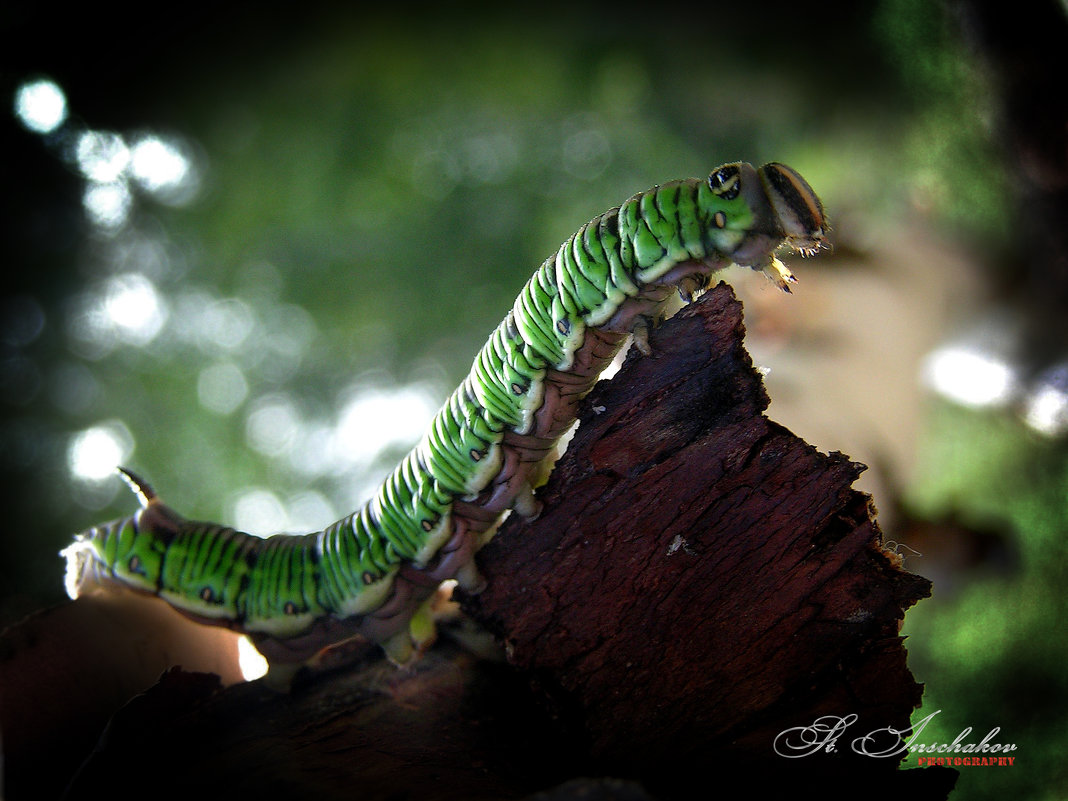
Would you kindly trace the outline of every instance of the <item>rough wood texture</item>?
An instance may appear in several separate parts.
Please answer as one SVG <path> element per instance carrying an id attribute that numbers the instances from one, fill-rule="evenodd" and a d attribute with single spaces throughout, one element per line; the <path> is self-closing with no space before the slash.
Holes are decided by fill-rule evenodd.
<path id="1" fill-rule="evenodd" d="M 150 793 L 155 797 L 242 796 L 388 799 L 673 799 L 742 793 L 753 798 L 795 797 L 801 781 L 825 798 L 945 799 L 957 775 L 950 770 L 896 771 L 897 760 L 855 756 L 847 741 L 886 726 L 905 728 L 922 690 L 908 671 L 898 627 L 905 609 L 930 591 L 927 580 L 902 572 L 895 557 L 882 551 L 869 499 L 850 488 L 861 467 L 840 455 L 823 455 L 762 415 L 768 400 L 742 344 L 741 306 L 722 285 L 664 325 L 652 338 L 653 358 L 632 357 L 613 381 L 599 383 L 585 404 L 580 430 L 543 491 L 545 511 L 534 523 L 511 518 L 478 559 L 490 585 L 482 595 L 462 599 L 466 612 L 502 638 L 511 664 L 480 659 L 444 639 L 414 668 L 398 672 L 371 649 L 359 663 L 275 696 L 257 683 L 222 688 L 211 678 L 177 671 L 120 711 L 70 788 L 70 799 Z M 859 715 L 835 751 L 789 761 L 773 752 L 775 735 L 825 715 Z"/>

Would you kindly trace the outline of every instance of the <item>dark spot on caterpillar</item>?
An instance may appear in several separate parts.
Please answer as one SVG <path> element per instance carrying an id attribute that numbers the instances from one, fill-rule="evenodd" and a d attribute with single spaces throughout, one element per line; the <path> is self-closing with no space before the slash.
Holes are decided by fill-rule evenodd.
<path id="1" fill-rule="evenodd" d="M 724 228 L 726 224 L 726 214 L 722 211 L 717 211 L 714 216 L 713 221 L 714 225 L 718 228 Z"/>
<path id="2" fill-rule="evenodd" d="M 204 587 L 199 594 L 201 599 L 206 603 L 212 603 L 215 597 L 213 590 L 209 587 Z"/>
<path id="3" fill-rule="evenodd" d="M 141 560 L 139 556 L 135 555 L 130 558 L 128 564 L 128 568 L 130 572 L 143 575 L 144 573 Z"/>
<path id="4" fill-rule="evenodd" d="M 292 616 L 297 614 L 297 609 L 296 604 L 290 601 L 284 605 L 283 610 L 284 614 Z"/>
<path id="5" fill-rule="evenodd" d="M 566 335 L 569 333 L 571 328 L 570 323 L 567 319 L 562 318 L 556 322 L 556 329 L 562 334 Z"/>
<path id="6" fill-rule="evenodd" d="M 374 583 L 376 577 L 370 572 L 368 571 L 363 573 L 362 578 L 364 584 L 367 585 Z"/>
<path id="7" fill-rule="evenodd" d="M 517 383 L 511 383 L 511 389 L 515 395 L 521 395 L 525 393 L 526 388 L 521 385 Z"/>
<path id="8" fill-rule="evenodd" d="M 714 193 L 729 201 L 735 199 L 740 193 L 739 167 L 732 165 L 718 169 L 709 176 L 708 182 L 711 189 Z"/>
<path id="9" fill-rule="evenodd" d="M 483 455 L 481 452 L 476 449 L 472 448 L 469 452 L 470 457 L 475 461 L 480 461 Z"/>
<path id="10" fill-rule="evenodd" d="M 422 519 L 420 524 L 423 530 L 428 532 L 432 530 L 433 524 L 431 520 L 427 519 Z"/>

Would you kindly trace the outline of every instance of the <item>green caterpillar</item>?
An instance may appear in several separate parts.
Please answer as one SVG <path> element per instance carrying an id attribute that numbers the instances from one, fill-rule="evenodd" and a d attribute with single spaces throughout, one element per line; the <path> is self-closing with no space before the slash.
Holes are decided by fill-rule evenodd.
<path id="1" fill-rule="evenodd" d="M 123 470 L 142 504 L 134 515 L 87 530 L 66 549 L 68 593 L 73 597 L 99 583 L 114 582 L 159 596 L 193 619 L 246 632 L 282 680 L 329 645 L 360 635 L 382 644 L 390 658 L 402 663 L 434 637 L 427 603 L 443 580 L 453 579 L 472 592 L 483 585 L 473 558 L 509 508 L 529 517 L 539 512 L 533 489 L 551 464 L 557 439 L 574 423 L 578 402 L 632 334 L 637 348 L 648 353 L 646 334 L 676 290 L 687 301 L 710 284 L 713 273 L 734 263 L 762 271 L 786 292 L 795 278 L 773 254 L 783 245 L 810 256 L 823 245 L 827 226 L 821 202 L 799 173 L 782 164 L 731 163 L 716 168 L 707 179 L 676 180 L 642 192 L 584 225 L 541 265 L 475 359 L 470 373 L 443 405 L 423 438 L 364 507 L 320 532 L 262 539 L 216 524 L 187 521 L 161 502 L 145 482 Z"/>

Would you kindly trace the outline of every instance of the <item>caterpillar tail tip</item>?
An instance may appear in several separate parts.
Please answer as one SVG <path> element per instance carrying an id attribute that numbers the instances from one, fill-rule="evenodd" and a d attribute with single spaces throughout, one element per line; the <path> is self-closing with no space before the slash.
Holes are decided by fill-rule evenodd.
<path id="1" fill-rule="evenodd" d="M 129 469 L 121 466 L 116 466 L 116 471 L 137 497 L 142 507 L 146 507 L 154 501 L 158 500 L 157 494 L 148 482 Z"/>

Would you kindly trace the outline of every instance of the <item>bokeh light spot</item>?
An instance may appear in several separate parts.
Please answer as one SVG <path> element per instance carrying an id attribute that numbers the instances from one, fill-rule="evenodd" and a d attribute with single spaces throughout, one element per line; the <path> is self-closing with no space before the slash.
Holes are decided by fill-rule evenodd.
<path id="1" fill-rule="evenodd" d="M 428 391 L 420 385 L 401 386 L 393 391 L 364 391 L 356 395 L 346 403 L 341 413 L 337 427 L 337 435 L 343 458 L 352 463 L 367 464 L 389 446 L 413 443 L 421 436 L 429 420 L 437 409 L 437 403 Z"/>
<path id="2" fill-rule="evenodd" d="M 246 439 L 252 448 L 267 456 L 280 456 L 289 450 L 297 440 L 302 427 L 299 415 L 291 399 L 286 394 L 273 394 L 257 400 L 249 414 L 246 421 Z"/>
<path id="3" fill-rule="evenodd" d="M 203 310 L 199 322 L 203 337 L 216 346 L 225 350 L 234 350 L 243 343 L 255 327 L 255 321 L 251 310 L 245 302 L 235 298 L 227 298 L 212 303 Z"/>
<path id="4" fill-rule="evenodd" d="M 120 420 L 110 420 L 79 432 L 72 437 L 68 450 L 68 466 L 73 478 L 83 481 L 99 482 L 113 478 L 117 467 L 121 466 L 134 451 L 134 439 L 127 426 Z"/>
<path id="5" fill-rule="evenodd" d="M 107 231 L 111 231 L 121 228 L 127 221 L 131 212 L 133 199 L 129 189 L 124 182 L 99 183 L 92 182 L 86 188 L 83 195 L 83 205 L 90 222 L 94 225 Z"/>
<path id="6" fill-rule="evenodd" d="M 136 272 L 110 278 L 105 289 L 103 305 L 107 318 L 126 342 L 136 345 L 144 345 L 156 337 L 166 321 L 167 309 L 153 283 L 146 277 Z"/>
<path id="7" fill-rule="evenodd" d="M 94 182 L 106 184 L 118 181 L 123 178 L 130 160 L 130 151 L 121 135 L 110 132 L 85 131 L 78 138 L 75 148 L 75 156 L 79 169 L 85 177 Z"/>
<path id="8" fill-rule="evenodd" d="M 57 129 L 66 120 L 68 115 L 66 98 L 61 88 L 51 80 L 41 79 L 22 84 L 15 93 L 15 114 L 23 126 L 29 130 L 39 134 L 47 134 Z"/>
<path id="9" fill-rule="evenodd" d="M 1024 420 L 1032 429 L 1045 436 L 1056 437 L 1068 431 L 1068 363 L 1063 363 L 1047 370 L 1039 379 L 1025 401 L 1023 413 Z"/>
<path id="10" fill-rule="evenodd" d="M 237 494 L 232 503 L 233 515 L 236 528 L 255 536 L 265 537 L 278 533 L 286 526 L 287 516 L 283 503 L 272 491 L 256 488 L 245 488 Z"/>
<path id="11" fill-rule="evenodd" d="M 1009 401 L 1015 391 L 1016 381 L 1015 373 L 1010 364 L 991 353 L 963 346 L 946 346 L 931 353 L 923 364 L 923 379 L 927 386 L 940 395 L 962 405 L 975 408 L 1003 405 Z"/>
<path id="12" fill-rule="evenodd" d="M 249 391 L 249 386 L 244 374 L 238 366 L 230 362 L 221 362 L 202 369 L 198 377 L 197 388 L 199 402 L 204 408 L 221 415 L 230 415 L 245 401 Z"/>
<path id="13" fill-rule="evenodd" d="M 174 205 L 183 205 L 194 197 L 198 182 L 194 164 L 181 145 L 175 141 L 149 134 L 141 137 L 132 145 L 130 157 L 130 174 L 140 187 L 162 201 Z"/>

